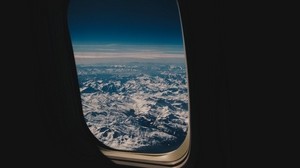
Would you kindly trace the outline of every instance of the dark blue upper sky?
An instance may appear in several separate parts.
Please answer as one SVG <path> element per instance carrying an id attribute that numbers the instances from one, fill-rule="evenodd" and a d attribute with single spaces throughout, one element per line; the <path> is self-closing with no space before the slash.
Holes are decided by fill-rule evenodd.
<path id="1" fill-rule="evenodd" d="M 176 0 L 70 0 L 68 19 L 69 27 L 73 44 L 131 44 L 138 45 L 136 44 L 159 45 L 183 45 L 179 15 Z"/>

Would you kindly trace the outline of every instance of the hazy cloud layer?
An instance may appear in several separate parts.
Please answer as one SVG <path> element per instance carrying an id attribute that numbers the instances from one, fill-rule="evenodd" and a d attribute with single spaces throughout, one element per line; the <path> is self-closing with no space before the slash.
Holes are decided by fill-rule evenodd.
<path id="1" fill-rule="evenodd" d="M 112 62 L 118 61 L 122 62 L 143 60 L 154 61 L 170 59 L 176 60 L 185 58 L 184 50 L 181 45 L 164 45 L 160 46 L 150 45 L 123 45 L 110 44 L 106 45 L 74 45 L 74 55 L 76 59 L 77 63 L 92 62 L 101 62 L 114 61 Z"/>

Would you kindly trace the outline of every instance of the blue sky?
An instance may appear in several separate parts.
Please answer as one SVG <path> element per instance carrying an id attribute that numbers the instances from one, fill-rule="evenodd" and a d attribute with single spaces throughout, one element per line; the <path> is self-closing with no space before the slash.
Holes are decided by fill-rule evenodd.
<path id="1" fill-rule="evenodd" d="M 156 56 L 163 56 L 163 55 L 176 57 L 180 55 L 183 56 L 183 42 L 178 8 L 175 0 L 70 0 L 68 15 L 68 22 L 75 56 L 82 58 L 87 55 L 94 57 L 114 54 L 119 56 L 122 52 L 124 56 L 136 53 L 142 55 L 151 57 L 157 54 Z"/>

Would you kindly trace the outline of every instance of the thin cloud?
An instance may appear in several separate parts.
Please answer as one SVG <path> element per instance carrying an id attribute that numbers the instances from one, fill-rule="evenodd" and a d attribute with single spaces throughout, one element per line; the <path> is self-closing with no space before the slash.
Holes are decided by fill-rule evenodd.
<path id="1" fill-rule="evenodd" d="M 115 45 L 74 45 L 74 54 L 76 59 L 87 59 L 91 58 L 96 59 L 109 59 L 120 58 L 124 59 L 128 58 L 133 59 L 148 59 L 171 58 L 184 58 L 184 52 L 182 46 L 176 45 L 165 45 L 161 46 L 153 45 L 117 45 L 113 44 Z"/>
<path id="2" fill-rule="evenodd" d="M 148 59 L 167 58 L 182 58 L 185 56 L 182 54 L 170 54 L 158 52 L 125 52 L 127 53 L 121 52 L 81 52 L 76 52 L 75 54 L 74 52 L 75 58 L 87 59 L 90 58 L 97 59 L 106 58 L 104 59 L 111 58 L 127 58 L 144 59 Z"/>

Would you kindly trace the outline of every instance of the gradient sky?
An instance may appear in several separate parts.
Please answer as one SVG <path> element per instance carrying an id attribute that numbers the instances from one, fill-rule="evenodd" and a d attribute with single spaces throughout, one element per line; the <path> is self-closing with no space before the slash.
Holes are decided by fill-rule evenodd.
<path id="1" fill-rule="evenodd" d="M 143 44 L 152 45 L 182 45 L 182 36 L 178 10 L 176 0 L 70 0 L 68 20 L 72 41 L 74 45 L 91 44 L 130 44 L 139 45 Z"/>

